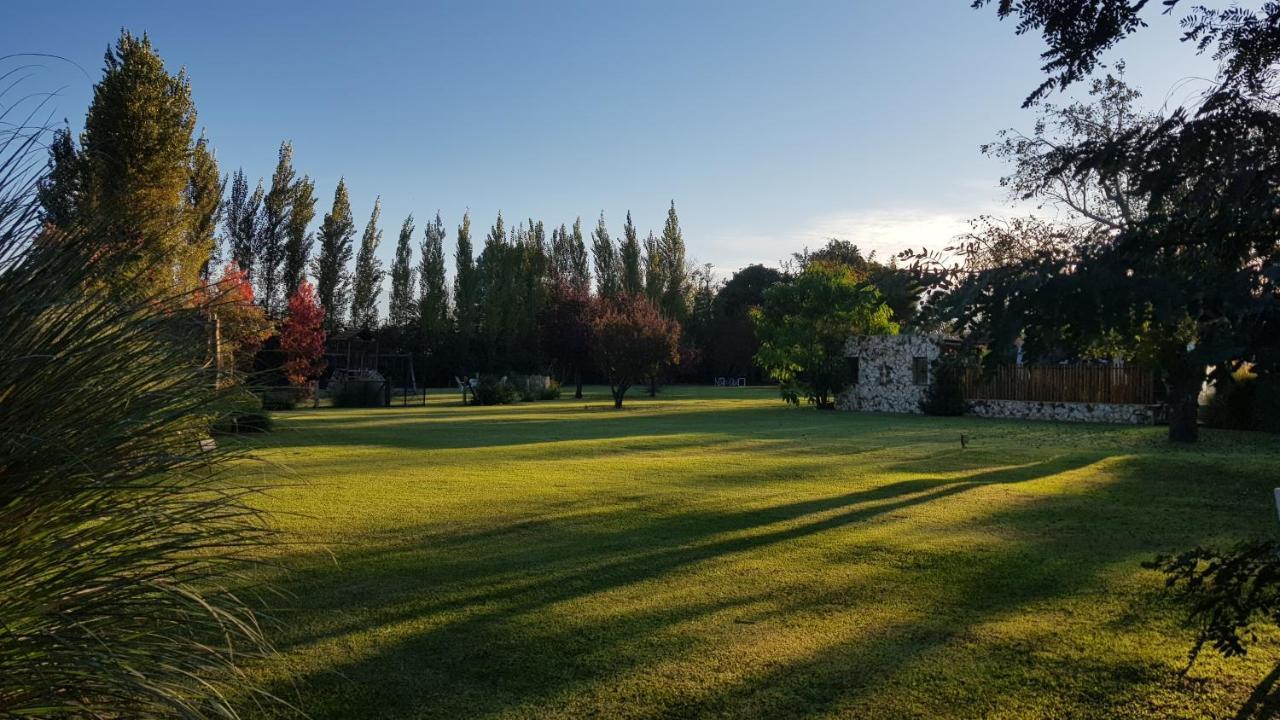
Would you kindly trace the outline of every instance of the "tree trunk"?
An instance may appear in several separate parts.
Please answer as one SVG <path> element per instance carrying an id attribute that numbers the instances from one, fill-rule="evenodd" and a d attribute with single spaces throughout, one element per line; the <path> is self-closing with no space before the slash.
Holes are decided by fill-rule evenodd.
<path id="1" fill-rule="evenodd" d="M 581 372 L 579 368 L 575 367 L 574 372 L 574 377 L 576 388 L 574 399 L 582 399 L 582 388 L 583 386 Z"/>
<path id="2" fill-rule="evenodd" d="M 1190 379 L 1167 385 L 1168 396 L 1166 400 L 1168 411 L 1168 438 L 1171 442 L 1192 443 L 1198 441 L 1198 422 L 1199 396 L 1202 381 Z"/>
<path id="3" fill-rule="evenodd" d="M 614 409 L 622 409 L 623 401 L 627 388 L 623 386 L 619 386 L 617 387 L 611 388 L 614 400 Z"/>
<path id="4" fill-rule="evenodd" d="M 650 378 L 649 389 L 648 393 L 650 398 L 656 397 L 657 391 L 657 381 L 656 374 Z"/>

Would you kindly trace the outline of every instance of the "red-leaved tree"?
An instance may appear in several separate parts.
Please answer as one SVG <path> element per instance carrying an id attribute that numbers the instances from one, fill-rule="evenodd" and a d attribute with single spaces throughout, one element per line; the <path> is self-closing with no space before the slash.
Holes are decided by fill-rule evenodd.
<path id="1" fill-rule="evenodd" d="M 281 329 L 280 345 L 286 356 L 283 368 L 288 381 L 295 386 L 302 386 L 319 377 L 326 365 L 324 358 L 326 339 L 324 328 L 325 312 L 317 301 L 313 284 L 304 280 L 289 299 L 287 317 Z"/>
<path id="2" fill-rule="evenodd" d="M 541 340 L 546 355 L 567 374 L 571 373 L 576 389 L 574 397 L 580 399 L 582 395 L 581 371 L 591 360 L 592 324 L 595 302 L 589 293 L 562 282 L 552 288 L 546 305 L 539 316 Z"/>
<path id="3" fill-rule="evenodd" d="M 592 322 L 592 331 L 595 355 L 608 380 L 616 408 L 621 408 L 625 394 L 630 387 L 656 375 L 663 366 L 677 362 L 679 357 L 680 325 L 668 318 L 646 297 L 639 295 L 626 295 L 614 302 L 601 304 Z"/>

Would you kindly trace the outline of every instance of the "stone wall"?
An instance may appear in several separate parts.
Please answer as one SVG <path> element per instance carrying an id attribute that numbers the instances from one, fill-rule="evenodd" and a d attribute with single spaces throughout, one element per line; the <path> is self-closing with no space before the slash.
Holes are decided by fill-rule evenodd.
<path id="1" fill-rule="evenodd" d="M 846 344 L 845 357 L 858 359 L 858 380 L 838 396 L 836 404 L 839 409 L 864 412 L 921 413 L 920 404 L 927 389 L 928 374 L 923 378 L 913 378 L 914 358 L 924 358 L 932 373 L 932 362 L 939 356 L 942 337 L 932 335 L 903 334 L 853 337 Z M 992 400 L 973 400 L 968 402 L 967 414 L 980 417 L 1056 421 L 1122 424 L 1154 424 L 1155 408 L 1144 405 Z"/>
<path id="2" fill-rule="evenodd" d="M 920 404 L 928 385 L 928 372 L 923 383 L 916 383 L 913 377 L 913 358 L 922 357 L 931 371 L 931 364 L 938 357 L 941 338 L 929 335 L 903 334 L 897 335 L 859 336 L 851 338 L 846 344 L 845 357 L 858 359 L 859 372 L 857 380 L 836 399 L 838 409 L 870 412 L 921 413 Z"/>
<path id="3" fill-rule="evenodd" d="M 980 417 L 1119 424 L 1153 424 L 1155 420 L 1154 408 L 1146 405 L 1021 401 L 1006 400 L 973 400 L 968 402 L 967 414 Z"/>

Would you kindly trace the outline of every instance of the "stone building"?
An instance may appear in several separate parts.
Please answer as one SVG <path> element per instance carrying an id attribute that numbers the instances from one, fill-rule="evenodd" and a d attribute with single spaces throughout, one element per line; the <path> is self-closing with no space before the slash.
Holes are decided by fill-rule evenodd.
<path id="1" fill-rule="evenodd" d="M 839 409 L 870 412 L 921 413 L 920 404 L 929 383 L 932 362 L 938 357 L 947 341 L 945 336 L 933 334 L 902 334 L 894 335 L 855 336 L 846 343 L 845 354 L 852 369 L 853 382 L 837 399 L 836 404 Z"/>

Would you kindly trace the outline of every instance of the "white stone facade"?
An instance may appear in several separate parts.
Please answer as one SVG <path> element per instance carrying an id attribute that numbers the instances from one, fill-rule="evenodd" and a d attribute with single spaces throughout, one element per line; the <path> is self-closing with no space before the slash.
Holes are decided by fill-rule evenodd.
<path id="1" fill-rule="evenodd" d="M 857 365 L 857 378 L 836 400 L 838 409 L 870 412 L 921 413 L 920 405 L 928 385 L 933 362 L 940 354 L 941 336 L 912 334 L 852 337 L 846 344 L 845 355 Z"/>

